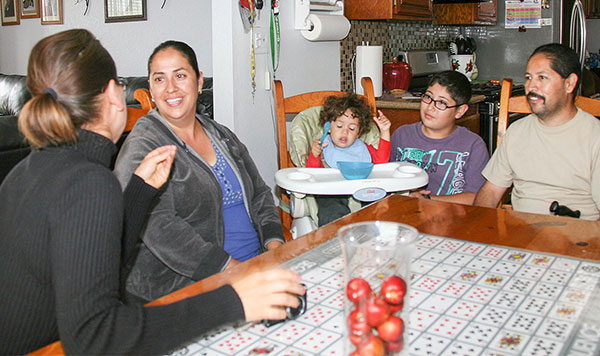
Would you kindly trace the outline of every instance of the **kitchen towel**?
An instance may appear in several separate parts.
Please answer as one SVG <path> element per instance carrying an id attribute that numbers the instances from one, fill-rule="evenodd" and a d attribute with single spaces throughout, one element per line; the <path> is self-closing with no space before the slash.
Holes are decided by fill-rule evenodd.
<path id="1" fill-rule="evenodd" d="M 382 96 L 382 75 L 383 71 L 382 52 L 382 46 L 357 46 L 356 51 L 356 81 L 355 90 L 357 94 L 365 94 L 361 84 L 361 77 L 370 77 L 373 83 L 375 97 L 379 97 Z"/>
<path id="2" fill-rule="evenodd" d="M 322 15 L 310 14 L 308 17 L 308 22 L 312 24 L 310 30 L 302 30 L 301 33 L 304 38 L 310 41 L 338 41 L 346 37 L 350 30 L 350 23 L 347 18 L 342 15 Z"/>

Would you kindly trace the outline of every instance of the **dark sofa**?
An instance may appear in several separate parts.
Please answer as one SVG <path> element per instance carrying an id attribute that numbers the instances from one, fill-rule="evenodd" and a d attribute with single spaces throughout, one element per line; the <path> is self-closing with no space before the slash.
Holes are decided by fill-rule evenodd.
<path id="1" fill-rule="evenodd" d="M 6 75 L 0 73 L 0 184 L 13 166 L 29 154 L 30 150 L 24 138 L 18 130 L 17 121 L 18 114 L 23 106 L 31 97 L 26 85 L 26 77 L 22 75 Z M 202 92 L 198 98 L 197 111 L 202 114 L 212 119 L 213 117 L 213 108 L 212 77 L 205 78 Z M 127 105 L 131 107 L 140 107 L 140 105 L 134 97 L 134 93 L 136 89 L 143 88 L 148 89 L 148 82 L 146 77 L 123 77 L 129 81 L 125 92 Z M 120 141 L 121 143 L 127 133 L 126 132 Z"/>

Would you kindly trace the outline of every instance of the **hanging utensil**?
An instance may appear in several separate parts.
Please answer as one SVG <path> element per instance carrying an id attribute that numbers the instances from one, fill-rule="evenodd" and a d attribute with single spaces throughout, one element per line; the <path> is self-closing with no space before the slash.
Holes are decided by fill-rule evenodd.
<path id="1" fill-rule="evenodd" d="M 320 140 L 320 141 L 321 146 L 324 142 L 326 137 L 327 136 L 331 126 L 331 121 L 329 121 L 325 123 L 323 129 L 324 133 L 322 136 Z"/>

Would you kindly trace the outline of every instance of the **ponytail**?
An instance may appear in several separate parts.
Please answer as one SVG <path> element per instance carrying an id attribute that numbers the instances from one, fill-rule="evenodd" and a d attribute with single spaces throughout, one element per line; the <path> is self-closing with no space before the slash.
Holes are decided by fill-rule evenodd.
<path id="1" fill-rule="evenodd" d="M 18 117 L 18 127 L 28 141 L 32 148 L 39 148 L 50 145 L 71 144 L 77 142 L 77 134 L 76 129 L 66 110 L 53 96 L 50 92 L 44 92 L 35 96 L 25 104 Z"/>

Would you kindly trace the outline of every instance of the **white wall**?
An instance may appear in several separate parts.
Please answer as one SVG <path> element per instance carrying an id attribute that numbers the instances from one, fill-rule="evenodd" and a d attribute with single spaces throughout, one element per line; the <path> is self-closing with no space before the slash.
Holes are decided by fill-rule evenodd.
<path id="1" fill-rule="evenodd" d="M 256 93 L 252 96 L 250 73 L 250 34 L 244 31 L 236 0 L 212 0 L 195 0 L 167 0 L 164 10 L 159 8 L 163 1 L 148 0 L 148 21 L 104 24 L 104 1 L 90 1 L 90 12 L 84 16 L 85 1 L 64 0 L 64 25 L 41 25 L 39 19 L 22 19 L 21 25 L 0 27 L 0 72 L 8 74 L 25 74 L 29 51 L 38 40 L 50 34 L 72 28 L 86 28 L 95 34 L 112 55 L 116 62 L 119 75 L 127 76 L 146 75 L 146 61 L 153 48 L 166 39 L 184 40 L 194 48 L 198 57 L 200 69 L 208 76 L 214 76 L 215 119 L 231 128 L 247 146 L 267 184 L 274 187 L 274 175 L 277 170 L 277 154 L 273 92 L 265 90 L 264 71 L 272 72 L 270 54 L 256 54 Z M 286 96 L 304 92 L 328 89 L 340 90 L 340 65 L 339 42 L 308 42 L 293 27 L 294 4 L 292 0 L 280 1 L 281 49 L 280 64 L 275 77 L 282 80 Z M 257 23 L 268 34 L 270 1 L 265 1 L 264 9 L 260 11 Z"/>
<path id="2" fill-rule="evenodd" d="M 600 19 L 586 19 L 587 37 L 587 51 L 591 53 L 598 53 L 600 50 Z"/>
<path id="3" fill-rule="evenodd" d="M 41 25 L 40 19 L 21 19 L 21 25 L 0 27 L 0 72 L 7 74 L 26 74 L 28 55 L 35 43 L 45 36 L 71 28 L 84 28 L 90 30 L 110 52 L 116 63 L 119 75 L 128 76 L 146 75 L 147 60 L 154 47 L 164 40 L 175 39 L 187 42 L 196 50 L 201 70 L 207 75 L 212 75 L 212 37 L 211 2 L 207 0 L 172 0 L 166 2 L 164 9 L 160 8 L 162 1 L 147 0 L 147 21 L 104 23 L 104 1 L 98 0 L 90 1 L 89 13 L 84 16 L 85 2 L 80 0 L 77 5 L 74 0 L 63 0 L 64 25 Z"/>
<path id="4" fill-rule="evenodd" d="M 277 170 L 277 151 L 273 92 L 265 90 L 264 72 L 268 71 L 272 73 L 270 54 L 256 54 L 256 91 L 253 97 L 251 92 L 250 59 L 250 34 L 244 31 L 237 5 L 238 1 L 215 0 L 213 4 L 213 57 L 215 80 L 215 119 L 230 127 L 247 146 L 267 184 L 274 187 L 274 175 Z M 328 89 L 340 90 L 340 59 L 339 42 L 308 42 L 293 27 L 294 1 L 280 1 L 281 51 L 280 64 L 275 76 L 283 82 L 285 96 L 311 91 Z M 269 23 L 269 1 L 265 1 L 265 8 L 261 11 L 257 23 L 268 35 Z M 231 23 L 231 34 L 228 29 L 219 27 Z"/>

